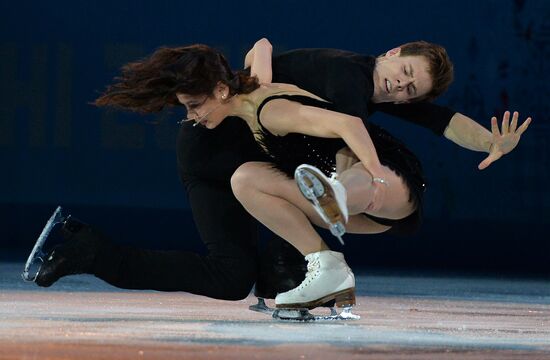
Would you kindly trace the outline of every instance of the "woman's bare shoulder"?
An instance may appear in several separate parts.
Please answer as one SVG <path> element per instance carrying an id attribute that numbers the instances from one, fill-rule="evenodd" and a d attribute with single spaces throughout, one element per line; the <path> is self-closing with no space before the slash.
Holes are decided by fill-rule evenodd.
<path id="1" fill-rule="evenodd" d="M 300 88 L 296 85 L 283 83 L 271 83 L 269 84 L 263 84 L 254 92 L 257 92 L 258 98 L 261 101 L 266 98 L 271 96 L 278 95 L 300 95 L 314 98 L 319 100 L 326 101 L 318 96 Z"/>

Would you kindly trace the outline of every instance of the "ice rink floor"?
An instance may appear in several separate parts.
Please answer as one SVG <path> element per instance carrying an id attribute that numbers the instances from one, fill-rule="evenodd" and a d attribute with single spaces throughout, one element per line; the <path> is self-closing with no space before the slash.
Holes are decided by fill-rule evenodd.
<path id="1" fill-rule="evenodd" d="M 0 359 L 338 359 L 550 359 L 550 280 L 506 279 L 433 275 L 408 275 L 404 273 L 356 273 L 358 303 L 353 312 L 362 316 L 361 320 L 344 322 L 296 323 L 276 321 L 265 315 L 247 310 L 248 306 L 257 302 L 253 295 L 242 301 L 220 301 L 183 293 L 165 293 L 149 291 L 131 291 L 116 289 L 91 276 L 74 276 L 63 279 L 47 290 L 21 280 L 22 263 L 0 263 Z"/>

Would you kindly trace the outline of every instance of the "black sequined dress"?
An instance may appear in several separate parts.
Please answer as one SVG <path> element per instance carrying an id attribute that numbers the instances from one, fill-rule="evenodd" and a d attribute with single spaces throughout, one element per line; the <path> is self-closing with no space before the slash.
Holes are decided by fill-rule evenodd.
<path id="1" fill-rule="evenodd" d="M 284 99 L 297 102 L 306 105 L 332 110 L 333 107 L 331 103 L 315 99 L 308 96 L 283 94 L 270 96 L 263 100 L 257 110 L 257 118 L 259 129 L 255 134 L 256 139 L 264 151 L 271 159 L 275 167 L 293 179 L 295 169 L 302 164 L 309 164 L 318 168 L 328 176 L 336 170 L 336 153 L 347 145 L 342 139 L 324 138 L 295 133 L 290 133 L 283 136 L 274 135 L 261 124 L 261 110 L 269 101 L 277 99 Z M 415 231 L 420 224 L 422 203 L 422 198 L 425 188 L 425 183 L 420 162 L 412 152 L 406 148 L 404 144 L 384 130 L 372 123 L 368 123 L 367 128 L 376 150 L 381 164 L 387 166 L 403 178 L 409 189 L 410 195 L 409 199 L 416 207 L 416 211 L 407 217 L 399 220 L 384 219 L 365 214 L 369 218 L 383 225 L 392 226 L 392 232 L 396 234 L 408 234 Z"/>

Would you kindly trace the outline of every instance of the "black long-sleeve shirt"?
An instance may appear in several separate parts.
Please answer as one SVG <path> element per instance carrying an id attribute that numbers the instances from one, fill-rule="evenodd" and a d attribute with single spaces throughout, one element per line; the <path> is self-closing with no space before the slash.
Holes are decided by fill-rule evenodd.
<path id="1" fill-rule="evenodd" d="M 425 101 L 405 104 L 381 103 L 374 103 L 370 101 L 374 92 L 373 73 L 376 58 L 347 51 L 332 49 L 297 49 L 274 56 L 273 61 L 273 82 L 288 83 L 294 84 L 335 104 L 337 111 L 362 118 L 366 122 L 367 118 L 375 112 L 380 111 L 395 116 L 431 130 L 436 134 L 441 136 L 445 130 L 455 112 L 449 108 Z"/>

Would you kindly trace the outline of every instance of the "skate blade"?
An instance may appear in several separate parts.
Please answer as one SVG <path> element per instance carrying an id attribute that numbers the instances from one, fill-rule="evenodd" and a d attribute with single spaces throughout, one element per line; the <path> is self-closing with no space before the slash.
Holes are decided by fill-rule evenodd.
<path id="1" fill-rule="evenodd" d="M 361 316 L 351 313 L 352 307 L 347 305 L 339 314 L 334 307 L 330 307 L 331 315 L 319 315 L 313 314 L 307 309 L 275 309 L 272 316 L 274 319 L 282 321 L 309 322 L 337 321 L 354 320 L 359 320 Z"/>
<path id="2" fill-rule="evenodd" d="M 269 315 L 273 315 L 275 309 L 270 307 L 266 305 L 265 300 L 262 298 L 258 298 L 258 303 L 254 305 L 249 305 L 249 310 L 262 313 Z"/>
<path id="3" fill-rule="evenodd" d="M 296 170 L 295 176 L 298 186 L 303 196 L 311 202 L 322 219 L 329 227 L 331 234 L 337 238 L 343 246 L 345 244 L 342 237 L 345 233 L 345 227 L 343 223 L 343 217 L 338 207 L 334 198 L 324 191 L 328 185 L 326 185 L 314 175 L 305 170 Z"/>
<path id="4" fill-rule="evenodd" d="M 44 261 L 44 257 L 47 255 L 42 249 L 51 231 L 55 225 L 64 221 L 65 219 L 61 212 L 62 208 L 58 206 L 46 224 L 38 238 L 28 258 L 21 276 L 25 281 L 34 282 L 39 272 Z"/>
<path id="5" fill-rule="evenodd" d="M 309 321 L 314 320 L 313 315 L 309 313 L 308 309 L 278 309 L 267 306 L 263 298 L 258 298 L 258 303 L 254 305 L 249 305 L 249 310 L 266 314 L 272 316 L 272 318 L 279 320 L 296 321 Z"/>
<path id="6" fill-rule="evenodd" d="M 333 236 L 334 236 L 338 239 L 341 244 L 341 245 L 345 245 L 344 241 L 342 237 L 345 233 L 345 229 L 343 225 L 341 223 L 337 223 L 335 224 L 331 224 L 330 226 L 330 230 Z"/>
<path id="7" fill-rule="evenodd" d="M 313 309 L 321 307 L 326 307 L 326 305 L 332 303 L 339 308 L 343 308 L 355 305 L 356 301 L 355 296 L 355 288 L 354 287 L 346 289 L 333 293 L 329 294 L 321 298 L 308 302 L 294 303 L 276 304 L 276 308 L 281 309 L 293 309 L 297 310 L 306 309 Z"/>

